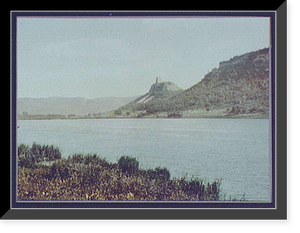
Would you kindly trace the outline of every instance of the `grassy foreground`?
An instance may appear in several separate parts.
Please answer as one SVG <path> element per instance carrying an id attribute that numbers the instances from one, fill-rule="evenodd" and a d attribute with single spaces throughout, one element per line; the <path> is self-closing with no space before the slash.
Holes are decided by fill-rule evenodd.
<path id="1" fill-rule="evenodd" d="M 61 154 L 58 148 L 51 146 L 42 146 L 34 143 L 31 147 L 22 144 L 18 148 L 18 200 L 54 200 L 58 201 L 79 200 L 98 200 L 102 201 L 115 200 L 162 201 L 180 201 L 187 200 L 191 201 L 195 200 L 202 201 L 219 201 L 220 181 L 218 180 L 212 183 L 205 183 L 198 179 L 185 180 L 185 178 L 175 179 L 170 179 L 170 172 L 165 168 L 158 168 L 145 170 L 139 168 L 139 162 L 134 158 L 127 156 L 122 156 L 117 163 L 111 163 L 95 154 L 75 154 L 65 159 L 61 158 Z"/>

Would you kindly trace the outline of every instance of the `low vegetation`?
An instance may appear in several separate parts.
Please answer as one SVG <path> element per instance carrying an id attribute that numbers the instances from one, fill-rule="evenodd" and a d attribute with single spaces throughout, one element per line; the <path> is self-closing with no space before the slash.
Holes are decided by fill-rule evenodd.
<path id="1" fill-rule="evenodd" d="M 113 163 L 109 162 L 95 154 L 75 154 L 66 158 L 62 158 L 59 149 L 53 146 L 43 146 L 35 144 L 30 147 L 22 144 L 18 148 L 18 200 L 45 200 L 49 201 L 54 200 L 62 201 L 73 200 L 99 200 L 104 201 L 111 200 L 166 201 L 178 201 L 187 200 L 191 201 L 195 200 L 200 201 L 218 201 L 220 198 L 220 180 L 210 183 L 197 179 L 188 180 L 184 178 L 175 179 L 171 177 L 170 173 L 167 168 L 143 169 L 139 168 L 139 163 L 137 159 L 129 156 L 122 156 L 117 163 Z"/>

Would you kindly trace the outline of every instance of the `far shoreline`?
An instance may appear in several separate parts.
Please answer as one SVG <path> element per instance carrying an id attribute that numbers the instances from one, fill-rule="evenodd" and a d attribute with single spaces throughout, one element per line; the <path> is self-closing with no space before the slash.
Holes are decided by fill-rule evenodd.
<path id="1" fill-rule="evenodd" d="M 256 115 L 254 114 L 252 115 L 242 115 L 222 116 L 217 116 L 213 115 L 209 116 L 187 117 L 161 117 L 141 117 L 143 118 L 137 117 L 111 117 L 91 118 L 79 117 L 77 118 L 35 118 L 19 119 L 16 120 L 20 121 L 24 121 L 29 120 L 27 121 L 34 120 L 98 120 L 117 119 L 164 119 L 269 119 L 269 116 Z"/>
<path id="2" fill-rule="evenodd" d="M 269 119 L 269 111 L 264 111 L 260 110 L 252 112 L 233 111 L 229 111 L 229 108 L 222 107 L 208 110 L 204 109 L 191 109 L 183 111 L 161 112 L 157 112 L 151 113 L 146 111 L 142 111 L 130 112 L 128 115 L 123 112 L 117 114 L 115 111 L 111 111 L 104 113 L 100 115 L 93 114 L 81 115 L 70 114 L 66 115 L 62 114 L 34 114 L 18 115 L 17 118 L 19 120 L 61 120 L 96 119 Z"/>

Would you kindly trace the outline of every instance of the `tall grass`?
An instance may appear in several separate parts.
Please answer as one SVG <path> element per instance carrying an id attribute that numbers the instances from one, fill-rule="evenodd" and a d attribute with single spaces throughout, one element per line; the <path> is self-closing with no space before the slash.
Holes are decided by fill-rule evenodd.
<path id="1" fill-rule="evenodd" d="M 194 179 L 188 180 L 184 178 L 176 179 L 177 178 L 170 179 L 171 175 L 167 168 L 144 169 L 140 169 L 138 160 L 129 156 L 122 156 L 117 163 L 111 163 L 100 157 L 96 154 L 75 154 L 66 158 L 61 158 L 61 155 L 57 148 L 52 146 L 42 146 L 35 144 L 32 147 L 20 145 L 18 149 L 18 159 L 19 163 L 18 176 L 18 200 L 25 200 L 100 200 L 104 201 L 111 200 L 162 201 L 190 201 L 194 200 L 207 201 L 219 201 L 220 181 L 217 180 L 211 183 L 205 183 L 199 179 Z M 40 161 L 48 160 L 56 160 L 50 165 L 41 164 Z"/>

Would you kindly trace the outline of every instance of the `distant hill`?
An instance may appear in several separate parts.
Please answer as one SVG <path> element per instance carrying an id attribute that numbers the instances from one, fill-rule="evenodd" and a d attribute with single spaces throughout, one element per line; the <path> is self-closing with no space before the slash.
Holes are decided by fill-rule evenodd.
<path id="1" fill-rule="evenodd" d="M 182 90 L 173 83 L 167 82 L 157 83 L 153 84 L 148 93 L 140 97 L 119 109 L 119 114 L 126 112 L 126 114 L 135 116 L 137 111 L 142 116 L 146 116 L 164 114 L 164 116 L 178 114 L 184 117 L 220 117 L 251 116 L 267 117 L 269 112 L 269 49 L 265 48 L 254 52 L 247 53 L 219 63 L 219 67 L 213 69 L 199 82 L 190 88 Z"/>
<path id="2" fill-rule="evenodd" d="M 82 116 L 90 114 L 97 114 L 101 112 L 106 112 L 120 107 L 128 103 L 137 97 L 110 97 L 104 98 L 88 99 L 79 97 L 74 98 L 60 97 L 52 97 L 50 98 L 18 98 L 17 102 L 17 106 L 18 114 L 26 113 L 31 115 L 42 114 L 46 115 L 49 114 L 58 114 L 65 115 L 74 114 L 78 116 Z"/>
<path id="3" fill-rule="evenodd" d="M 119 115 L 123 115 L 121 114 L 125 112 L 131 114 L 131 116 L 142 116 L 141 113 L 144 115 L 147 114 L 147 115 L 155 113 L 163 110 L 160 109 L 161 107 L 166 105 L 171 98 L 177 95 L 183 91 L 183 89 L 179 88 L 175 83 L 169 82 L 163 82 L 156 78 L 156 82 L 150 87 L 149 92 L 144 95 L 141 96 L 136 99 L 128 104 L 118 109 L 119 113 Z M 138 115 L 135 114 L 138 113 Z"/>
<path id="4" fill-rule="evenodd" d="M 218 68 L 214 68 L 208 73 L 197 83 L 191 87 L 185 90 L 181 89 L 174 83 L 166 81 L 162 82 L 158 77 L 147 93 L 139 97 L 117 98 L 100 98 L 96 99 L 76 98 L 64 98 L 60 97 L 54 98 L 19 98 L 17 103 L 18 113 L 35 114 L 60 114 L 65 115 L 74 114 L 78 116 L 84 116 L 94 114 L 94 117 L 255 117 L 264 118 L 268 117 L 269 111 L 269 48 L 259 50 L 234 57 L 227 61 L 220 62 Z M 49 116 L 54 118 L 59 116 Z"/>

